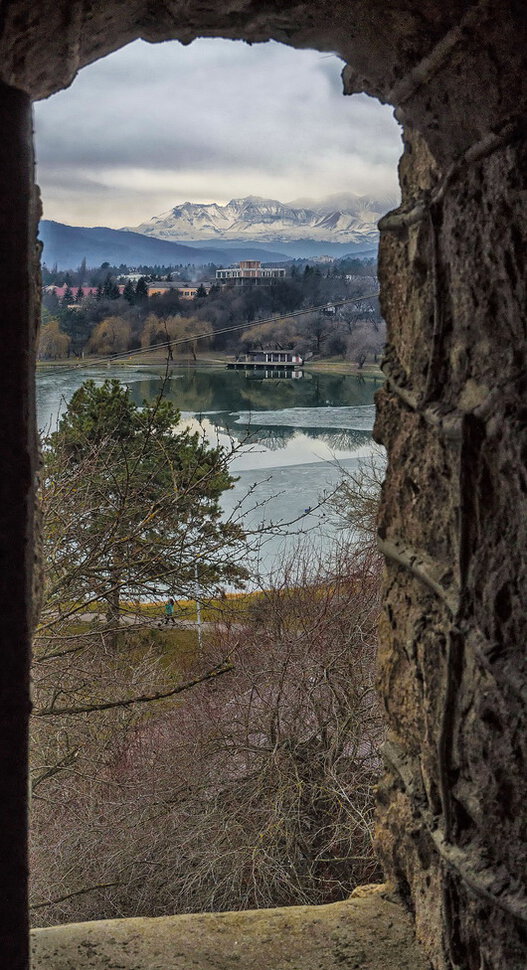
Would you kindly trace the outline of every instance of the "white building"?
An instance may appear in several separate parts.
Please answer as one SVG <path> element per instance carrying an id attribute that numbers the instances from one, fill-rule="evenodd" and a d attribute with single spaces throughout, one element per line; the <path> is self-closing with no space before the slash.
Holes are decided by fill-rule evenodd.
<path id="1" fill-rule="evenodd" d="M 244 260 L 232 266 L 224 269 L 218 269 L 216 272 L 216 278 L 219 283 L 231 283 L 236 285 L 240 285 L 266 283 L 285 278 L 286 272 L 285 268 L 281 267 L 263 268 L 260 261 L 256 260 Z"/>

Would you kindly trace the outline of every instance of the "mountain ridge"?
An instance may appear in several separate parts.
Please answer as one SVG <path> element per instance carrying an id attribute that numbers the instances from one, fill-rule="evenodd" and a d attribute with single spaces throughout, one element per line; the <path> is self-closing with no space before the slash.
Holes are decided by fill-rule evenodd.
<path id="1" fill-rule="evenodd" d="M 242 238 L 248 242 L 263 244 L 299 243 L 306 239 L 322 243 L 376 246 L 378 239 L 377 222 L 395 200 L 376 200 L 366 196 L 341 195 L 322 200 L 298 200 L 295 204 L 283 203 L 278 200 L 255 196 L 231 199 L 228 204 L 184 202 L 134 227 L 123 228 L 152 238 L 184 242 L 203 243 L 214 241 L 233 241 Z M 311 202 L 313 207 L 297 204 L 301 202 Z M 331 205 L 332 199 L 342 205 Z"/>

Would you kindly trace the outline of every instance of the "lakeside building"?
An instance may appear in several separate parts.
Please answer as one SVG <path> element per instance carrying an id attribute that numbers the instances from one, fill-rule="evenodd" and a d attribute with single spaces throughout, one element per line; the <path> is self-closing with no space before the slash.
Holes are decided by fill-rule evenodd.
<path id="1" fill-rule="evenodd" d="M 221 285 L 242 285 L 269 284 L 281 279 L 285 279 L 286 271 L 284 267 L 275 267 L 263 268 L 260 260 L 244 260 L 227 268 L 218 269 L 216 272 L 216 281 Z"/>
<path id="2" fill-rule="evenodd" d="M 234 361 L 227 364 L 227 369 L 244 370 L 249 370 L 270 369 L 275 372 L 284 371 L 297 371 L 303 367 L 304 361 L 303 357 L 291 351 L 285 351 L 273 349 L 263 349 L 261 350 L 251 351 L 243 355 L 237 355 Z"/>

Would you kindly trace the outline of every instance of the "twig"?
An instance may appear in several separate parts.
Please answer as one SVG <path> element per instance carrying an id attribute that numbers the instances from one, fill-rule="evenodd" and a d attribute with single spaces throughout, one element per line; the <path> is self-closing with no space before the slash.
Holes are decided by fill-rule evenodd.
<path id="1" fill-rule="evenodd" d="M 98 890 L 117 886 L 120 882 L 112 882 L 108 883 L 103 883 L 69 893 L 61 897 L 45 902 L 30 905 L 30 910 L 34 910 L 46 908 L 66 901 L 71 898 Z"/>

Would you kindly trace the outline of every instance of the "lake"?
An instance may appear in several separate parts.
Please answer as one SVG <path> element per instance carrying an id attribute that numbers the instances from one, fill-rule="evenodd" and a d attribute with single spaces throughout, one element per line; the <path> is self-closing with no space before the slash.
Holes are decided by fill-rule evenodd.
<path id="1" fill-rule="evenodd" d="M 382 378 L 362 378 L 356 375 L 305 372 L 301 377 L 268 380 L 225 369 L 174 367 L 166 379 L 163 369 L 150 366 L 111 366 L 41 368 L 37 373 L 37 401 L 38 427 L 45 432 L 54 429 L 73 392 L 89 377 L 99 383 L 114 376 L 127 385 L 136 403 L 154 400 L 161 390 L 180 410 L 185 421 L 192 427 L 201 427 L 210 441 L 236 450 L 231 467 L 238 478 L 235 488 L 223 497 L 225 513 L 240 517 L 249 532 L 265 531 L 253 550 L 252 570 L 264 581 L 285 559 L 295 555 L 299 542 L 308 542 L 316 550 L 330 551 L 342 534 L 330 510 L 320 503 L 343 477 L 343 470 L 356 469 L 361 460 L 377 451 L 372 438 L 375 392 L 382 384 Z"/>

